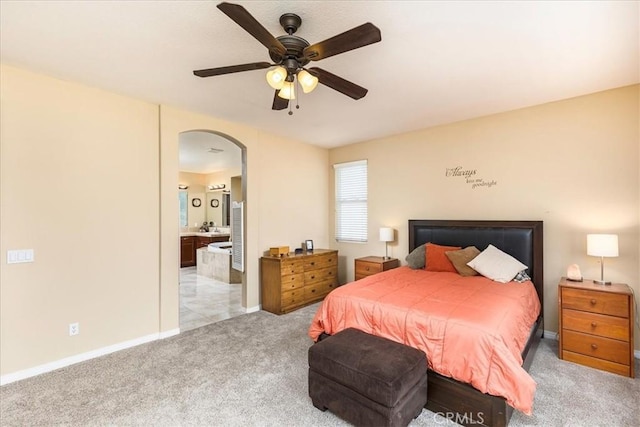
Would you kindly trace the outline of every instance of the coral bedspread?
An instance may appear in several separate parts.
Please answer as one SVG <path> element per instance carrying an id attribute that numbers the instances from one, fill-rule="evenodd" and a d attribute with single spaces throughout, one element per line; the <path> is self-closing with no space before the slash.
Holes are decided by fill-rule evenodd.
<path id="1" fill-rule="evenodd" d="M 529 336 L 530 330 L 540 311 L 540 303 L 532 282 L 499 284 L 481 276 L 463 277 L 454 273 L 413 270 L 405 266 L 374 275 L 335 289 L 325 299 L 315 315 L 308 334 L 315 342 L 322 332 L 334 334 L 346 328 L 353 327 L 374 335 L 385 337 L 425 351 L 428 357 L 429 368 L 441 374 L 472 385 L 481 392 L 504 397 L 512 407 L 530 415 L 536 386 L 535 382 L 523 368 L 521 353 Z"/>

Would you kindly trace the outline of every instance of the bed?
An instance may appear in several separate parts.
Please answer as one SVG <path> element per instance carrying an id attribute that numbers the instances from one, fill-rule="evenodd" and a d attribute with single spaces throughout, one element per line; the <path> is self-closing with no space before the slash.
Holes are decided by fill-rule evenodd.
<path id="1" fill-rule="evenodd" d="M 490 244 L 509 254 L 527 266 L 531 282 L 527 284 L 530 300 L 536 300 L 538 310 L 527 325 L 525 331 L 521 330 L 516 352 L 522 349 L 520 363 L 516 368 L 525 374 L 529 367 L 543 331 L 543 300 L 542 221 L 458 221 L 436 220 L 409 220 L 409 252 L 427 242 L 440 245 L 464 247 L 475 246 L 482 251 Z M 468 383 L 456 380 L 447 375 L 443 375 L 430 369 L 427 408 L 459 424 L 470 425 L 506 426 L 514 410 L 505 398 L 482 392 Z M 390 271 L 353 283 L 352 288 L 381 286 L 386 279 L 392 286 L 401 286 L 401 281 L 410 282 L 412 273 L 425 275 L 425 272 L 411 272 L 408 267 L 402 267 L 395 273 Z M 377 304 L 376 310 L 390 310 L 386 312 L 369 313 L 366 302 L 362 308 L 347 308 L 359 316 L 365 316 L 369 324 L 379 322 L 396 322 L 393 312 L 402 308 Z M 335 326 L 330 325 L 332 316 L 326 316 L 323 325 L 322 318 L 334 303 L 329 298 L 319 309 L 310 328 L 310 335 L 316 338 L 320 328 L 329 333 L 337 333 Z M 422 325 L 404 320 L 407 336 L 391 338 L 419 348 L 421 344 L 416 341 L 416 329 Z M 438 273 L 432 277 L 455 282 L 454 273 Z M 512 373 L 507 370 L 507 379 L 514 383 L 513 387 L 518 390 L 519 372 L 513 371 L 513 380 L 508 376 Z M 492 282 L 484 278 L 479 278 L 474 281 L 486 287 L 495 286 L 480 281 Z M 356 299 L 363 299 L 356 295 L 348 305 L 359 303 Z M 384 304 L 392 304 L 394 297 L 385 298 Z M 422 327 L 426 334 L 429 327 L 433 328 L 434 322 Z M 387 330 L 383 324 L 379 333 L 384 336 Z M 503 366 L 492 367 L 495 374 Z M 411 288 L 407 283 L 405 291 L 422 288 Z M 476 380 L 471 379 L 474 384 L 482 389 Z M 491 346 L 497 342 L 493 336 Z M 466 323 L 467 327 L 473 328 L 473 324 Z M 512 338 L 502 340 L 510 343 Z M 515 400 L 509 395 L 510 402 Z M 344 318 L 344 314 L 335 314 Z M 498 347 L 497 353 L 503 351 Z M 337 294 L 334 302 L 339 299 Z"/>

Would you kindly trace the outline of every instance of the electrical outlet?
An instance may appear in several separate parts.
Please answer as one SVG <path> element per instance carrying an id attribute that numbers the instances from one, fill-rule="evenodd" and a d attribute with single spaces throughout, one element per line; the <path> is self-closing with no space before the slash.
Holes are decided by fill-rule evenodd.
<path id="1" fill-rule="evenodd" d="M 75 322 L 77 323 L 70 323 L 69 326 L 69 336 L 74 336 L 79 334 L 79 323 Z"/>

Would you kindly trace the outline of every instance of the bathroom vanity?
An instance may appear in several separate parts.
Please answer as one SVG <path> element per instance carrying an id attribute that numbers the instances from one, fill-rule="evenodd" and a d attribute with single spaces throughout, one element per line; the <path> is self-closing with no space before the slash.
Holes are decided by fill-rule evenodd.
<path id="1" fill-rule="evenodd" d="M 184 232 L 180 234 L 180 249 L 181 253 L 180 262 L 180 267 L 186 267 L 195 266 L 197 261 L 196 254 L 197 249 L 204 247 L 206 248 L 208 244 L 218 242 L 228 242 L 230 238 L 230 232 L 213 232 Z"/>

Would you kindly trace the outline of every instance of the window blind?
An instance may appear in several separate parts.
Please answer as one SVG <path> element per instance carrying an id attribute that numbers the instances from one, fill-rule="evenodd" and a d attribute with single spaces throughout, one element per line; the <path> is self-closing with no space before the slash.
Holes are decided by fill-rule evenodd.
<path id="1" fill-rule="evenodd" d="M 336 164 L 334 165 L 335 179 L 336 240 L 344 242 L 367 242 L 367 229 L 368 218 L 367 195 L 367 159 L 358 161 Z"/>

